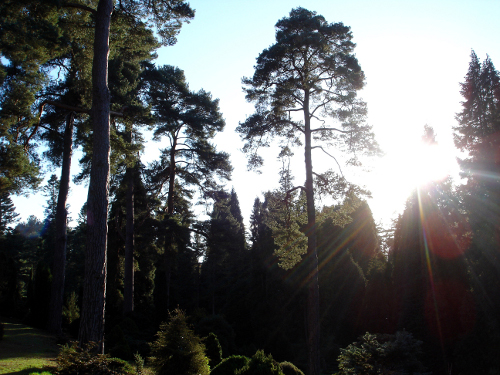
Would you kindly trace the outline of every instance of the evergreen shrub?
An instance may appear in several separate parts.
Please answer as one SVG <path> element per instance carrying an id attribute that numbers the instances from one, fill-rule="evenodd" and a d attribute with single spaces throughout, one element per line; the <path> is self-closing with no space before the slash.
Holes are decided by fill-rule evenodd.
<path id="1" fill-rule="evenodd" d="M 157 375 L 168 375 L 172 374 L 181 375 L 207 375 L 211 372 L 208 363 L 208 359 L 205 353 L 205 347 L 200 339 L 188 325 L 186 316 L 182 310 L 177 309 L 170 313 L 170 319 L 168 323 L 162 323 L 158 332 L 156 341 L 151 344 L 151 365 Z"/>
<path id="2" fill-rule="evenodd" d="M 215 334 L 221 346 L 222 350 L 225 355 L 234 354 L 235 352 L 235 333 L 232 327 L 223 316 L 219 315 L 211 315 L 200 319 L 196 326 L 196 331 L 199 335 L 203 337 L 208 336 L 211 332 Z"/>
<path id="3" fill-rule="evenodd" d="M 292 363 L 287 361 L 283 362 L 281 362 L 280 365 L 282 371 L 284 375 L 304 375 L 304 373 Z"/>
<path id="4" fill-rule="evenodd" d="M 250 360 L 250 358 L 244 356 L 238 355 L 234 355 L 229 357 L 222 360 L 218 365 L 214 367 L 210 373 L 210 375 L 234 375 L 239 370 L 243 368 L 247 365 Z"/>
<path id="5" fill-rule="evenodd" d="M 63 318 L 63 324 L 69 326 L 80 317 L 80 310 L 78 304 L 78 296 L 74 290 L 67 299 L 65 305 L 63 306 L 63 310 L 62 314 Z"/>
<path id="6" fill-rule="evenodd" d="M 138 353 L 135 353 L 134 356 L 134 360 L 136 372 L 136 375 L 144 375 L 144 360 L 142 356 Z"/>
<path id="7" fill-rule="evenodd" d="M 216 335 L 212 331 L 205 339 L 206 352 L 207 358 L 208 356 L 210 368 L 213 368 L 219 364 L 222 360 L 222 349 L 219 341 Z"/>
<path id="8" fill-rule="evenodd" d="M 123 360 L 116 358 L 111 358 L 107 355 L 97 354 L 93 351 L 97 344 L 92 343 L 80 348 L 76 342 L 73 342 L 62 346 L 61 350 L 56 359 L 57 369 L 57 375 L 64 375 L 85 374 L 106 375 L 130 375 L 135 374 L 133 367 Z"/>
<path id="9" fill-rule="evenodd" d="M 267 357 L 264 352 L 265 351 L 259 350 L 253 355 L 248 363 L 244 367 L 239 370 L 237 370 L 236 375 L 284 375 L 281 369 L 280 364 L 275 361 L 270 354 Z"/>
<path id="10" fill-rule="evenodd" d="M 339 366 L 339 375 L 361 374 L 365 375 L 390 374 L 407 375 L 405 374 L 419 375 L 423 375 L 425 370 L 424 366 L 417 357 L 421 352 L 421 348 L 422 342 L 414 339 L 411 333 L 404 331 L 399 331 L 394 334 L 373 334 L 367 333 L 359 338 L 357 342 L 355 342 L 344 349 L 340 349 L 341 353 L 338 358 Z"/>

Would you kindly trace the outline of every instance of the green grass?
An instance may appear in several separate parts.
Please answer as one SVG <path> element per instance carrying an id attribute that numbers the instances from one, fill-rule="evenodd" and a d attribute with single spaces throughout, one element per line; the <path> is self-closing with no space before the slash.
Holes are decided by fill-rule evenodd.
<path id="1" fill-rule="evenodd" d="M 39 330 L 17 323 L 4 323 L 4 337 L 0 344 L 0 374 L 28 375 L 34 372 L 39 373 L 46 371 L 51 372 L 51 367 L 56 366 L 54 360 L 58 353 L 59 349 L 56 343 L 56 338 L 41 330 Z"/>

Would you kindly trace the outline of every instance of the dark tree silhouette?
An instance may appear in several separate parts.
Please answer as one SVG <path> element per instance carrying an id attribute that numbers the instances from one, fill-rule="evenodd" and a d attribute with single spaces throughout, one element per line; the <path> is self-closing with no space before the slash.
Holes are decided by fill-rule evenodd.
<path id="1" fill-rule="evenodd" d="M 370 127 L 363 124 L 365 105 L 356 98 L 356 92 L 364 86 L 364 75 L 353 52 L 354 45 L 350 28 L 341 23 L 329 24 L 323 17 L 303 8 L 292 9 L 289 17 L 282 18 L 276 25 L 276 43 L 261 53 L 258 58 L 253 77 L 244 79 L 247 100 L 255 102 L 256 112 L 236 128 L 246 142 L 244 150 L 249 156 L 249 166 L 257 167 L 262 164 L 262 159 L 257 153 L 259 147 L 269 145 L 272 138 L 280 137 L 304 146 L 306 178 L 305 184 L 302 188 L 305 192 L 307 204 L 307 271 L 308 299 L 307 306 L 309 362 L 309 375 L 320 374 L 319 339 L 319 308 L 318 265 L 315 228 L 316 224 L 315 187 L 333 176 L 337 182 L 341 176 L 331 174 L 319 176 L 315 184 L 312 153 L 314 149 L 326 150 L 313 142 L 319 141 L 334 145 L 341 150 L 354 151 L 365 150 L 376 151 L 376 147 Z M 338 128 L 329 122 L 337 120 Z"/>

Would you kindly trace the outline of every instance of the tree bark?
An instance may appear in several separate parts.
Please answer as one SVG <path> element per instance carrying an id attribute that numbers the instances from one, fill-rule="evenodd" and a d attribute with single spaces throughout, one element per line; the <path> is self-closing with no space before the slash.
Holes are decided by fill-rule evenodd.
<path id="1" fill-rule="evenodd" d="M 110 27 L 113 4 L 112 0 L 100 0 L 95 15 L 94 53 L 92 75 L 92 105 L 91 114 L 93 130 L 93 140 L 92 159 L 87 206 L 87 241 L 84 286 L 81 320 L 79 334 L 80 345 L 90 342 L 98 343 L 98 352 L 104 353 L 104 329 L 107 257 L 106 251 L 107 241 L 107 215 L 108 205 L 110 144 L 109 140 L 110 128 L 110 99 L 108 87 L 108 64 Z"/>
<path id="2" fill-rule="evenodd" d="M 320 325 L 319 302 L 319 289 L 318 262 L 316 238 L 315 205 L 314 200 L 312 158 L 312 136 L 309 111 L 309 94 L 306 90 L 304 98 L 305 149 L 306 182 L 305 183 L 306 192 L 307 212 L 308 223 L 306 234 L 308 238 L 308 243 L 306 260 L 306 264 L 308 272 L 307 279 L 307 330 L 308 334 L 307 338 L 308 344 L 308 375 L 320 375 Z"/>
<path id="3" fill-rule="evenodd" d="M 131 167 L 127 167 L 126 175 L 127 181 L 126 206 L 126 225 L 125 248 L 125 267 L 124 290 L 124 314 L 134 311 L 134 176 L 135 168 Z"/>
<path id="4" fill-rule="evenodd" d="M 169 221 L 165 241 L 165 253 L 164 257 L 165 265 L 166 287 L 166 299 L 167 309 L 170 309 L 170 291 L 172 270 L 175 257 L 173 245 L 174 241 L 173 225 L 172 221 Z M 177 143 L 177 139 L 174 133 L 172 137 L 172 145 L 170 153 L 169 185 L 169 189 L 167 199 L 167 218 L 172 219 L 174 211 L 175 177 L 176 162 L 175 157 Z"/>
<path id="5" fill-rule="evenodd" d="M 51 297 L 49 309 L 49 318 L 47 328 L 50 332 L 60 335 L 62 332 L 62 316 L 64 293 L 66 257 L 67 237 L 67 218 L 66 203 L 69 192 L 70 176 L 72 154 L 74 119 L 74 112 L 70 112 L 66 119 L 66 124 L 64 136 L 63 157 L 62 161 L 61 174 L 55 220 L 55 232 L 56 238 L 52 271 L 53 277 L 51 291 Z"/>

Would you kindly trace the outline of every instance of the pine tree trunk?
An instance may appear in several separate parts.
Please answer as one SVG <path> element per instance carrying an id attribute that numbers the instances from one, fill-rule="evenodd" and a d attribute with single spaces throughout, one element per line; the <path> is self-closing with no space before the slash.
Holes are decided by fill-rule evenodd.
<path id="1" fill-rule="evenodd" d="M 168 227 L 165 239 L 165 252 L 164 257 L 165 265 L 166 287 L 166 293 L 167 309 L 170 309 L 170 295 L 171 279 L 173 264 L 175 257 L 173 245 L 174 245 L 173 221 L 171 220 L 173 216 L 174 210 L 175 179 L 175 155 L 177 143 L 177 140 L 174 135 L 173 142 L 170 153 L 169 185 L 167 200 L 167 217 L 169 219 Z"/>
<path id="2" fill-rule="evenodd" d="M 49 317 L 47 327 L 48 331 L 60 335 L 62 332 L 62 316 L 64 292 L 66 258 L 67 236 L 67 217 L 66 204 L 69 191 L 71 163 L 72 154 L 74 119 L 74 113 L 72 112 L 67 115 L 64 137 L 63 156 L 57 206 L 55 218 L 55 232 L 56 238 L 52 270 L 53 280 L 52 278 L 51 297 L 49 308 Z"/>
<path id="3" fill-rule="evenodd" d="M 125 248 L 125 267 L 124 290 L 124 314 L 134 311 L 134 168 L 128 167 L 126 172 L 127 180 L 126 207 L 126 225 Z"/>
<path id="4" fill-rule="evenodd" d="M 310 123 L 309 106 L 309 97 L 308 92 L 305 93 L 304 108 L 305 136 L 305 153 L 306 181 L 305 186 L 306 190 L 307 210 L 308 223 L 307 228 L 308 243 L 306 260 L 305 259 L 308 272 L 307 281 L 307 329 L 308 335 L 307 339 L 308 347 L 308 375 L 320 375 L 320 325 L 319 302 L 319 289 L 318 262 L 316 238 L 316 231 L 314 193 L 312 161 L 312 135 Z"/>
<path id="5" fill-rule="evenodd" d="M 99 0 L 95 20 L 94 52 L 92 76 L 92 103 L 91 116 L 93 128 L 93 140 L 92 159 L 87 206 L 87 245 L 85 261 L 85 272 L 82 311 L 79 334 L 80 345 L 85 344 L 91 341 L 98 343 L 98 351 L 104 353 L 104 327 L 107 259 L 106 255 L 107 237 L 107 221 L 109 178 L 109 160 L 110 150 L 109 135 L 110 113 L 110 97 L 107 83 L 108 71 L 109 40 L 111 17 L 113 6 L 112 0 Z"/>

